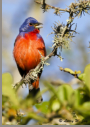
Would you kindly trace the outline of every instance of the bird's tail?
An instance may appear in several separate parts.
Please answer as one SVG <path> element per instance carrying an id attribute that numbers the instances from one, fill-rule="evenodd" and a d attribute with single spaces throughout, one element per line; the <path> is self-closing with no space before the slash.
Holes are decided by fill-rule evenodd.
<path id="1" fill-rule="evenodd" d="M 29 96 L 33 98 L 36 98 L 37 94 L 39 94 L 39 96 L 36 100 L 37 103 L 39 103 L 43 101 L 43 99 L 40 93 L 39 82 L 39 77 L 36 81 L 31 84 L 29 84 Z"/>

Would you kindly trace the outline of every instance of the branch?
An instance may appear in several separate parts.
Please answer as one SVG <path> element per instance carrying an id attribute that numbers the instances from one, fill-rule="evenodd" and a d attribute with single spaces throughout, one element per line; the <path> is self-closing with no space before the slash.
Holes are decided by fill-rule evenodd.
<path id="1" fill-rule="evenodd" d="M 90 10 L 90 0 L 79 0 L 77 4 L 77 2 L 73 3 L 72 2 L 70 6 L 67 7 L 70 9 L 65 8 L 67 9 L 64 9 L 57 7 L 52 6 L 45 3 L 45 0 L 42 1 L 44 2 L 34 1 L 38 4 L 41 4 L 42 5 L 42 9 L 44 9 L 44 12 L 48 10 L 50 7 L 50 9 L 54 9 L 56 11 L 54 12 L 57 16 L 60 12 L 58 11 L 68 12 L 69 13 L 73 12 L 75 14 L 75 18 L 77 16 L 81 16 L 83 11 L 84 14 L 84 12 L 87 13 L 88 13 L 87 10 Z"/>
<path id="2" fill-rule="evenodd" d="M 42 5 L 42 9 L 49 9 L 50 8 L 60 11 L 71 12 L 67 9 L 64 9 L 57 7 L 52 6 L 45 3 L 45 0 L 42 1 L 44 2 L 34 1 L 38 4 L 41 4 Z"/>
<path id="3" fill-rule="evenodd" d="M 75 72 L 69 68 L 64 68 L 60 67 L 60 70 L 68 73 L 72 75 L 76 78 L 80 80 L 78 77 L 79 76 L 77 75 L 81 73 L 80 69 L 79 71 L 75 71 Z"/>

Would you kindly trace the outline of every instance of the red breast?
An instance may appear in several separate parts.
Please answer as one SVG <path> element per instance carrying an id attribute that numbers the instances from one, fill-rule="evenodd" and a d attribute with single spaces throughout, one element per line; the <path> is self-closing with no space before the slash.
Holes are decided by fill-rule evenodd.
<path id="1" fill-rule="evenodd" d="M 37 30 L 33 32 L 24 33 L 26 34 L 23 36 L 18 35 L 16 39 L 16 40 L 13 52 L 14 57 L 16 62 L 19 67 L 26 71 L 27 74 L 29 70 L 34 68 L 39 64 L 41 56 L 40 53 L 44 56 L 46 56 L 46 52 L 44 42 L 42 38 L 39 34 Z"/>

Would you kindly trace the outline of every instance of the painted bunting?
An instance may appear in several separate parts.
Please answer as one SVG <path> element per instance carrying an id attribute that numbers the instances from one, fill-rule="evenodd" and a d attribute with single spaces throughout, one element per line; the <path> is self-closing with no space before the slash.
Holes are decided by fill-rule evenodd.
<path id="1" fill-rule="evenodd" d="M 15 40 L 13 52 L 13 55 L 17 65 L 17 67 L 21 76 L 24 77 L 25 77 L 25 76 L 30 70 L 35 68 L 40 62 L 41 55 L 40 54 L 41 52 L 42 56 L 46 56 L 46 52 L 44 40 L 43 39 L 39 33 L 40 32 L 40 28 L 42 28 L 42 23 L 38 22 L 37 20 L 32 17 L 29 17 L 29 19 L 28 17 L 20 27 L 19 29 L 19 33 Z M 29 93 L 32 93 L 34 97 L 40 89 L 39 86 L 39 80 L 42 72 L 41 71 L 38 75 L 38 76 L 37 80 L 32 83 L 33 89 L 29 89 Z"/>

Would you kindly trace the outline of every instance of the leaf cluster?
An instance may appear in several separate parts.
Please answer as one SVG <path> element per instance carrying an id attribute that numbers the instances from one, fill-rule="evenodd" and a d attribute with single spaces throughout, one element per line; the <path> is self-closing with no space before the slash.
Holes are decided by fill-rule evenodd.
<path id="1" fill-rule="evenodd" d="M 12 87 L 13 79 L 12 81 L 12 76 L 8 73 L 4 73 L 2 76 L 2 124 L 7 125 L 25 125 L 32 119 L 37 120 L 36 124 L 79 124 L 90 124 L 89 117 L 90 119 L 90 80 L 89 82 L 90 76 L 90 64 L 86 66 L 84 72 L 80 74 L 78 73 L 79 74 L 78 78 L 82 81 L 77 85 L 79 85 L 78 89 L 73 90 L 73 89 L 69 84 L 65 83 L 60 83 L 60 87 L 58 84 L 58 87 L 53 86 L 52 83 L 51 83 L 47 81 L 43 81 L 44 84 L 46 88 L 40 93 L 42 94 L 49 90 L 51 94 L 50 100 L 48 101 L 43 102 L 39 104 L 35 102 L 34 98 L 29 98 L 29 96 L 26 97 L 26 99 L 19 98 L 16 94 L 14 89 Z M 37 110 L 34 110 L 33 106 L 35 106 Z M 57 119 L 55 122 L 54 119 L 57 118 Z M 21 108 L 21 112 L 20 110 Z"/>

